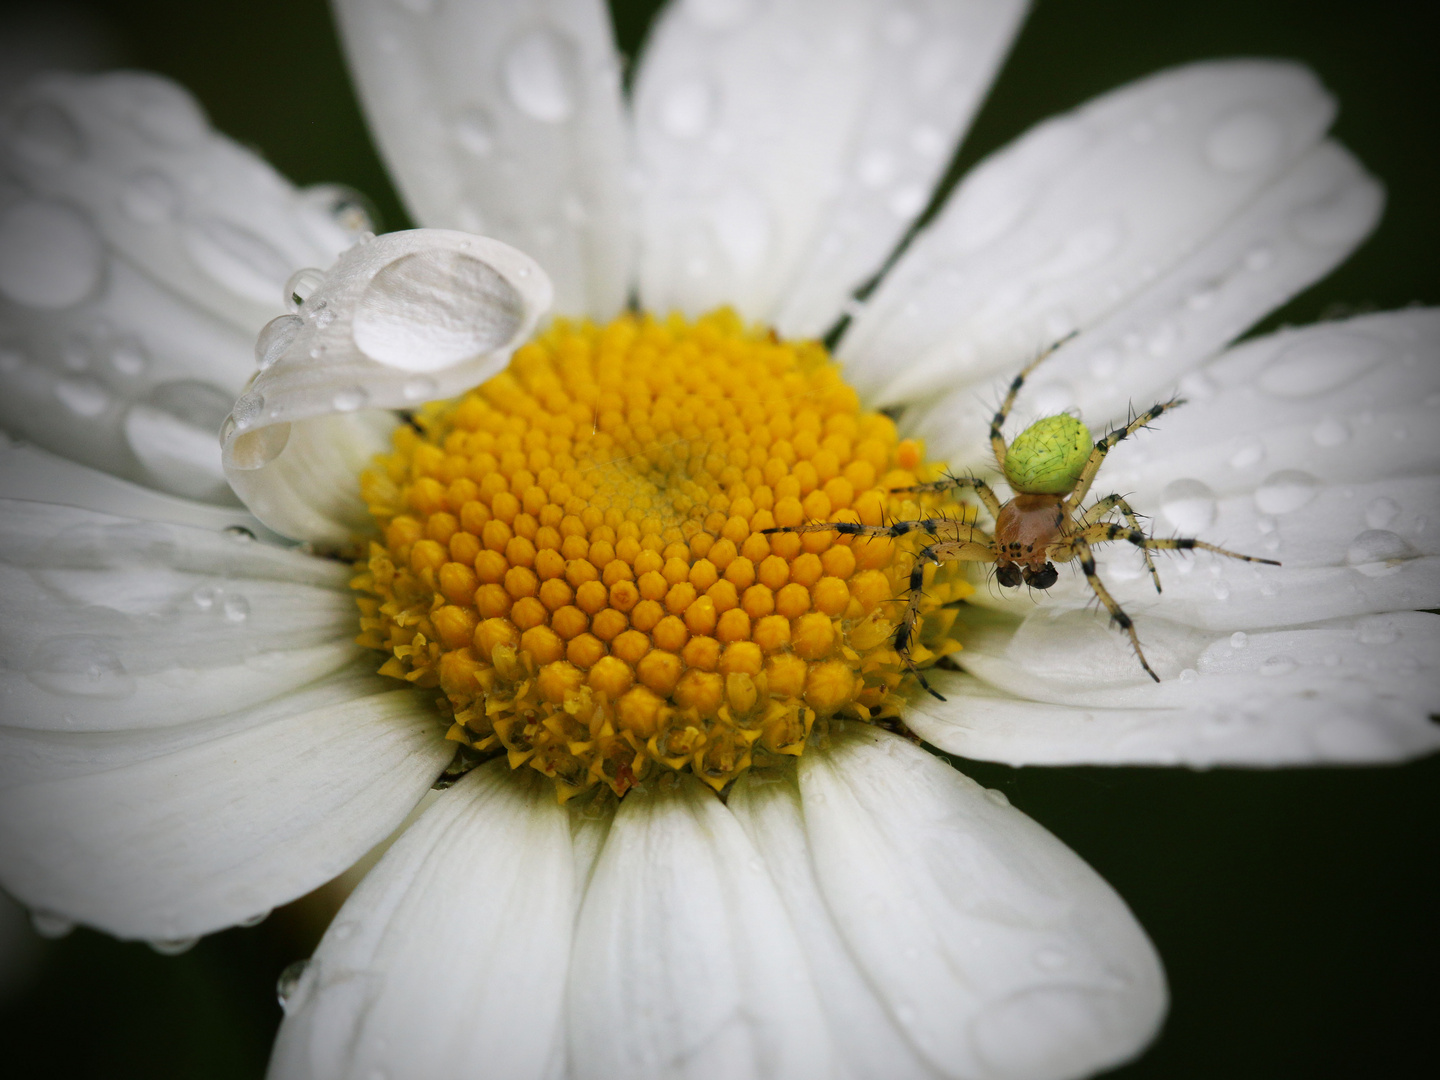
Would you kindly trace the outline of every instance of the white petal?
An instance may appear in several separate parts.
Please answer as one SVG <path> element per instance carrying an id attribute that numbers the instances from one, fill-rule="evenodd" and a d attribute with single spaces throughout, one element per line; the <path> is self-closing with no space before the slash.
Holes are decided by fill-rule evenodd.
<path id="1" fill-rule="evenodd" d="M 826 907 L 811 863 L 798 787 L 794 778 L 756 780 L 754 771 L 741 775 L 726 802 L 758 850 L 784 902 L 798 936 L 838 1052 L 836 1064 L 843 1077 L 900 1079 L 938 1076 L 903 1035 L 851 955 Z"/>
<path id="2" fill-rule="evenodd" d="M 534 255 L 555 282 L 558 307 L 562 313 L 609 318 L 626 302 L 630 269 L 629 195 L 624 184 L 627 148 L 617 60 L 606 6 L 593 0 L 466 0 L 435 5 L 427 0 L 340 0 L 335 7 L 352 70 L 376 138 L 414 218 L 421 223 L 495 236 Z"/>
<path id="3" fill-rule="evenodd" d="M 905 723 L 930 743 L 963 756 L 1013 764 L 1160 764 L 1269 766 L 1314 763 L 1387 763 L 1440 750 L 1440 726 L 1431 719 L 1440 707 L 1440 616 L 1419 611 L 1334 620 L 1293 629 L 1219 635 L 1200 633 L 1152 617 L 1135 621 L 1149 660 L 1165 681 L 1155 684 L 1140 672 L 1124 638 L 1097 618 L 1078 612 L 1032 614 L 1016 632 L 966 633 L 966 648 L 955 656 L 972 676 L 936 672 L 932 682 L 947 701 L 916 700 Z"/>
<path id="4" fill-rule="evenodd" d="M 1188 402 L 1110 453 L 1093 488 L 1097 496 L 1121 491 L 1140 514 L 1154 515 L 1153 532 L 1194 536 L 1241 553 L 1283 561 L 1279 568 L 1205 554 L 1156 559 L 1165 592 L 1157 596 L 1133 549 L 1122 543 L 1097 549 L 1100 578 L 1132 615 L 1153 614 L 1195 626 L 1234 630 L 1291 625 L 1336 617 L 1440 605 L 1440 536 L 1428 525 L 1440 515 L 1440 428 L 1433 415 L 1440 398 L 1440 311 L 1420 309 L 1370 316 L 1270 335 L 1238 346 L 1181 382 Z M 1093 596 L 1080 574 L 1064 573 L 1043 604 L 1082 608 Z M 983 590 L 978 602 L 1028 608 L 1030 600 Z"/>
<path id="5" fill-rule="evenodd" d="M 945 1075 L 972 1078 L 1080 1077 L 1133 1056 L 1153 1037 L 1166 1007 L 1164 977 L 1154 949 L 1120 898 L 1088 866 L 1046 831 L 930 754 L 899 738 L 870 727 L 840 734 L 827 751 L 806 753 L 799 766 L 806 827 L 820 889 L 845 941 L 878 992 L 922 1053 Z"/>
<path id="6" fill-rule="evenodd" d="M 1129 406 L 1167 397 L 1195 365 L 1210 357 L 1249 326 L 1337 266 L 1375 226 L 1384 199 L 1380 185 L 1339 145 L 1328 141 L 1318 145 L 1190 255 L 1160 275 L 1131 299 L 1056 351 L 1028 380 L 1009 430 L 1022 430 L 1026 418 L 1072 410 L 1091 421 L 1123 419 Z M 1015 371 L 1007 370 L 998 382 L 987 378 L 957 386 L 936 403 L 920 405 L 905 414 L 906 429 L 925 439 L 930 456 L 975 464 L 989 461 L 988 423 Z"/>
<path id="7" fill-rule="evenodd" d="M 901 7 L 878 0 L 785 0 L 765 5 L 697 2 L 671 6 L 653 28 L 636 83 L 637 148 L 642 172 L 641 291 L 646 307 L 660 312 L 675 307 L 693 314 L 727 303 L 794 336 L 817 335 L 835 321 L 849 292 L 876 271 L 907 226 L 928 203 L 931 190 L 981 99 L 1025 11 L 1022 0 L 937 2 Z"/>
<path id="8" fill-rule="evenodd" d="M 698 781 L 685 776 L 676 790 L 629 795 L 621 804 L 596 866 L 576 927 L 568 1006 L 570 1074 L 579 1080 L 619 1077 L 827 1077 L 833 1074 L 827 1032 L 795 933 L 761 859 L 730 812 Z"/>
<path id="9" fill-rule="evenodd" d="M 374 455 L 387 449 L 396 417 L 387 411 L 459 394 L 503 368 L 513 349 L 527 338 L 552 299 L 549 280 L 533 259 L 497 241 L 446 230 L 427 229 L 387 234 L 353 246 L 326 275 L 317 276 L 299 310 L 268 323 L 257 342 L 262 368 L 221 428 L 225 472 L 236 492 L 263 522 L 286 536 L 341 546 L 371 524 L 359 491 L 358 476 Z"/>
<path id="10" fill-rule="evenodd" d="M 220 532 L 228 529 L 278 541 L 279 537 L 240 507 L 222 507 L 167 495 L 94 470 L 24 443 L 17 443 L 0 432 L 0 498 L 54 503 L 142 520 L 189 525 Z"/>
<path id="11" fill-rule="evenodd" d="M 248 720 L 221 725 L 215 739 L 175 748 L 155 742 L 138 749 L 111 742 L 96 754 L 103 770 L 83 773 L 84 761 L 50 762 L 60 776 L 0 790 L 0 869 L 6 889 L 29 906 L 125 936 L 175 942 L 231 925 L 303 894 L 334 876 L 389 833 L 427 789 L 452 754 L 434 718 L 409 691 L 385 692 L 381 679 L 363 674 L 337 681 L 317 706 L 303 693 L 251 711 Z"/>
<path id="12" fill-rule="evenodd" d="M 0 270 L 0 292 L 30 306 L 65 308 L 86 298 L 101 284 L 103 247 L 117 251 L 163 285 L 250 334 L 281 309 L 281 289 L 291 273 L 302 266 L 327 265 L 368 225 L 352 203 L 337 200 L 335 188 L 297 191 L 254 154 L 213 131 L 193 97 L 173 82 L 149 73 L 120 72 L 97 76 L 51 75 L 34 82 L 8 103 L 0 122 L 0 156 L 34 198 L 63 200 L 77 208 L 63 257 L 53 248 L 46 262 L 49 286 L 43 295 L 20 295 L 8 286 L 9 270 Z"/>
<path id="13" fill-rule="evenodd" d="M 1238 59 L 1173 69 L 1113 92 L 1074 112 L 1046 122 L 981 164 L 961 183 L 943 212 L 902 256 L 848 332 L 841 349 L 851 381 L 873 405 L 903 402 L 953 382 L 960 372 L 968 380 L 1018 367 L 1043 347 L 1072 329 L 1091 326 L 1199 246 L 1315 144 L 1333 117 L 1334 103 L 1308 71 L 1292 64 Z"/>
<path id="14" fill-rule="evenodd" d="M 187 526 L 142 521 L 49 504 L 5 500 L 0 507 L 0 689 L 0 724 L 44 730 L 106 730 L 166 726 L 229 712 L 300 686 L 349 662 L 356 655 L 354 602 L 346 585 L 348 567 L 233 535 Z"/>
<path id="15" fill-rule="evenodd" d="M 574 912 L 572 856 L 567 813 L 555 802 L 553 787 L 529 769 L 513 774 L 499 760 L 473 772 L 440 797 L 390 849 L 339 912 L 285 1006 L 286 1012 L 268 1074 L 274 1080 L 473 1075 L 540 1080 L 563 1054 L 561 1017 Z"/>

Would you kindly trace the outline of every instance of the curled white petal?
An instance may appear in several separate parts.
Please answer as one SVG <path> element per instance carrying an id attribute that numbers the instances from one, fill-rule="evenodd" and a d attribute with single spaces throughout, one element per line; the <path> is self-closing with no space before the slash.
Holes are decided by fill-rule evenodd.
<path id="1" fill-rule="evenodd" d="M 848 293 L 877 270 L 902 233 L 928 203 L 933 186 L 973 114 L 1025 12 L 1020 0 L 895 5 L 881 0 L 782 0 L 766 4 L 672 4 L 653 27 L 635 82 L 636 141 L 641 183 L 640 288 L 646 307 L 662 312 L 675 307 L 694 315 L 725 303 L 792 336 L 821 335 L 837 318 Z"/>
<path id="2" fill-rule="evenodd" d="M 1070 330 L 1091 326 L 1199 246 L 1318 141 L 1334 114 L 1334 102 L 1307 70 L 1285 63 L 1241 60 L 1199 64 L 1167 71 L 1109 93 L 1072 113 L 1047 121 L 976 167 L 955 191 L 943 212 L 909 247 L 860 313 L 839 349 L 854 385 L 874 405 L 901 403 L 948 385 L 959 371 L 977 377 L 1015 368 Z"/>
<path id="3" fill-rule="evenodd" d="M 570 1074 L 576 1078 L 742 1076 L 778 1078 L 833 1076 L 830 1041 L 802 953 L 781 900 L 752 844 L 729 811 L 700 782 L 685 776 L 674 791 L 629 794 L 620 806 L 596 864 L 578 920 L 569 981 L 568 1032 Z"/>
<path id="4" fill-rule="evenodd" d="M 342 545 L 366 524 L 356 476 L 373 455 L 385 449 L 395 418 L 388 411 L 458 394 L 503 368 L 512 350 L 527 338 L 552 300 L 550 281 L 534 260 L 496 240 L 445 230 L 427 229 L 388 234 L 354 245 L 331 270 L 308 285 L 299 309 L 267 324 L 256 346 L 262 369 L 232 409 L 221 430 L 225 472 L 235 490 L 259 519 L 286 536 Z"/>
<path id="5" fill-rule="evenodd" d="M 596 0 L 469 0 L 463 3 L 394 2 L 390 0 L 342 0 L 334 6 L 351 67 L 377 142 L 417 222 L 494 236 L 533 254 L 555 283 L 558 307 L 563 313 L 610 318 L 624 305 L 629 291 L 631 251 L 626 122 L 608 10 Z"/>
<path id="6" fill-rule="evenodd" d="M 302 895 L 335 875 L 387 835 L 426 791 L 452 754 L 431 716 L 409 691 L 386 691 L 382 681 L 362 670 L 203 726 L 198 732 L 145 733 L 127 737 L 74 736 L 82 746 L 55 739 L 28 747 L 41 758 L 22 781 L 0 789 L 0 878 L 8 891 L 32 907 L 128 937 L 175 942 L 231 925 Z"/>
<path id="7" fill-rule="evenodd" d="M 1121 899 L 1091 868 L 1045 830 L 929 753 L 891 734 L 866 726 L 839 734 L 826 752 L 807 752 L 800 761 L 800 786 L 806 831 L 817 883 L 842 938 L 892 1017 L 934 1069 L 945 1076 L 1005 1080 L 1085 1076 L 1133 1056 L 1152 1039 L 1167 1006 L 1164 976 L 1152 945 Z"/>
<path id="8" fill-rule="evenodd" d="M 529 769 L 513 774 L 502 760 L 474 771 L 437 799 L 388 851 L 341 909 L 284 1005 L 286 1012 L 269 1069 L 272 1079 L 450 1075 L 461 1062 L 483 1061 L 486 1073 L 518 1080 L 543 1080 L 563 1059 L 561 1015 L 574 910 L 573 867 L 568 816 L 556 803 L 551 785 Z"/>

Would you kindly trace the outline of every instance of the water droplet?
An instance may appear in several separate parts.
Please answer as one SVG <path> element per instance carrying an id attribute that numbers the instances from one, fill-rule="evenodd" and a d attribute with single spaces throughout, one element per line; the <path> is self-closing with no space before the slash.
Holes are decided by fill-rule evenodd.
<path id="1" fill-rule="evenodd" d="M 323 300 L 313 315 L 315 324 L 318 328 L 323 330 L 333 323 L 335 316 L 335 311 L 328 306 Z"/>
<path id="2" fill-rule="evenodd" d="M 1275 119 L 1267 113 L 1257 109 L 1248 109 L 1231 115 L 1217 124 L 1206 137 L 1204 151 L 1207 160 L 1216 168 L 1225 172 L 1246 172 L 1266 166 L 1275 160 L 1284 147 L 1284 132 Z"/>
<path id="3" fill-rule="evenodd" d="M 1248 643 L 1248 635 L 1243 631 L 1236 631 L 1231 636 L 1229 640 L 1231 647 L 1238 650 L 1246 647 Z"/>
<path id="4" fill-rule="evenodd" d="M 1200 676 L 1195 669 L 1187 668 L 1180 672 L 1179 681 L 1187 684 L 1196 682 Z"/>
<path id="5" fill-rule="evenodd" d="M 1274 676 L 1285 675 L 1297 669 L 1298 665 L 1291 657 L 1277 655 L 1266 658 L 1259 667 L 1259 673 L 1263 676 Z"/>
<path id="6" fill-rule="evenodd" d="M 754 0 L 685 0 L 683 11 L 697 23 L 709 29 L 725 29 L 733 26 L 749 15 L 753 7 Z"/>
<path id="7" fill-rule="evenodd" d="M 337 392 L 332 399 L 333 408 L 340 412 L 353 412 L 365 406 L 369 399 L 369 395 L 362 387 L 354 386 Z"/>
<path id="8" fill-rule="evenodd" d="M 289 348 L 304 325 L 303 320 L 297 315 L 289 314 L 277 317 L 264 326 L 257 338 L 254 351 L 258 368 L 262 371 L 268 370 Z"/>
<path id="9" fill-rule="evenodd" d="M 710 127 L 716 114 L 717 94 L 710 82 L 700 78 L 691 78 L 676 84 L 663 96 L 659 108 L 658 118 L 661 129 L 667 134 L 678 139 L 694 139 L 705 133 Z"/>
<path id="10" fill-rule="evenodd" d="M 1217 600 L 1223 601 L 1228 599 L 1231 591 L 1228 583 L 1222 579 L 1217 579 L 1212 582 L 1212 593 Z"/>
<path id="11" fill-rule="evenodd" d="M 1331 448 L 1342 445 L 1350 438 L 1350 431 L 1344 423 L 1336 419 L 1326 417 L 1311 431 L 1312 439 L 1319 446 L 1325 448 Z"/>
<path id="12" fill-rule="evenodd" d="M 290 1004 L 301 981 L 311 963 L 310 959 L 303 959 L 292 962 L 283 969 L 277 980 L 276 987 L 277 1000 L 282 1009 L 288 1013 Z"/>
<path id="13" fill-rule="evenodd" d="M 1366 508 L 1365 515 L 1366 523 L 1373 529 L 1382 529 L 1390 525 L 1400 513 L 1400 507 L 1394 500 L 1386 496 L 1380 496 L 1371 501 Z"/>
<path id="14" fill-rule="evenodd" d="M 1346 563 L 1367 576 L 1382 576 L 1396 571 L 1404 561 L 1415 557 L 1419 553 L 1404 538 L 1393 532 L 1380 529 L 1371 529 L 1359 533 L 1347 548 Z"/>
<path id="15" fill-rule="evenodd" d="M 1378 616 L 1365 619 L 1359 625 L 1357 637 L 1360 643 L 1368 645 L 1384 646 L 1394 644 L 1401 636 L 1391 620 L 1385 616 Z"/>
<path id="16" fill-rule="evenodd" d="M 897 187 L 887 201 L 887 207 L 894 216 L 908 219 L 918 214 L 925 207 L 928 197 L 928 190 L 919 184 L 905 184 Z"/>
<path id="17" fill-rule="evenodd" d="M 1205 530 L 1214 522 L 1217 511 L 1216 497 L 1212 489 L 1199 480 L 1184 478 L 1172 482 L 1164 488 L 1161 498 L 1162 512 L 1178 530 L 1193 534 Z"/>
<path id="18" fill-rule="evenodd" d="M 243 431 L 253 426 L 260 417 L 264 408 L 265 400 L 263 394 L 256 392 L 249 392 L 236 400 L 230 412 L 230 417 L 234 420 L 236 428 Z"/>
<path id="19" fill-rule="evenodd" d="M 1274 262 L 1274 252 L 1268 247 L 1261 246 L 1252 249 L 1245 254 L 1242 261 L 1245 268 L 1253 272 L 1259 272 L 1269 267 Z"/>
<path id="20" fill-rule="evenodd" d="M 574 112 L 575 102 L 572 75 L 578 65 L 574 45 L 553 30 L 541 27 L 526 32 L 510 46 L 503 63 L 502 77 L 505 89 L 512 103 L 523 113 L 535 120 L 546 123 L 559 123 L 568 120 Z"/>
<path id="21" fill-rule="evenodd" d="M 857 177 L 862 185 L 872 188 L 880 188 L 890 183 L 894 178 L 898 164 L 893 153 L 884 148 L 874 148 L 861 156 L 857 168 Z"/>
<path id="22" fill-rule="evenodd" d="M 212 279 L 242 296 L 262 302 L 272 303 L 278 286 L 287 278 L 290 263 L 266 241 L 248 230 L 219 219 L 204 219 L 189 225 L 185 233 L 185 244 L 192 258 Z"/>
<path id="23" fill-rule="evenodd" d="M 1358 241 L 1373 225 L 1379 209 L 1379 198 L 1371 185 L 1352 185 L 1320 202 L 1298 210 L 1290 221 L 1294 232 L 1299 239 L 1312 246 L 1324 248 L 1348 246 Z"/>
<path id="24" fill-rule="evenodd" d="M 128 377 L 135 378 L 144 374 L 149 362 L 146 354 L 139 342 L 133 339 L 125 339 L 113 345 L 109 355 L 111 366 L 119 373 Z"/>
<path id="25" fill-rule="evenodd" d="M 1146 350 L 1150 356 L 1157 358 L 1162 357 L 1171 352 L 1179 340 L 1180 334 L 1177 326 L 1171 320 L 1164 320 L 1151 331 L 1146 341 Z"/>
<path id="26" fill-rule="evenodd" d="M 1269 475 L 1254 494 L 1254 501 L 1261 511 L 1268 514 L 1282 514 L 1292 512 L 1306 505 L 1315 497 L 1319 484 L 1314 476 L 1299 470 L 1283 470 Z"/>
<path id="27" fill-rule="evenodd" d="M 1219 289 L 1213 285 L 1208 285 L 1200 288 L 1190 294 L 1186 299 L 1185 304 L 1187 308 L 1193 311 L 1204 311 L 1213 306 L 1219 295 Z"/>
<path id="28" fill-rule="evenodd" d="M 27 677 L 37 685 L 51 692 L 68 696 L 119 699 L 135 693 L 135 682 L 120 659 L 115 638 L 93 635 L 76 634 L 53 637 L 39 643 L 31 653 L 26 669 Z"/>
<path id="29" fill-rule="evenodd" d="M 30 914 L 30 921 L 33 929 L 41 937 L 52 940 L 65 937 L 75 929 L 75 922 L 55 913 L 38 910 L 33 910 Z"/>
<path id="30" fill-rule="evenodd" d="M 193 948 L 199 942 L 199 936 L 182 938 L 152 940 L 147 943 L 154 952 L 165 956 L 174 956 L 182 954 Z"/>
<path id="31" fill-rule="evenodd" d="M 385 365 L 413 372 L 434 372 L 468 359 L 492 352 L 512 339 L 524 320 L 524 302 L 517 290 L 491 266 L 461 252 L 428 249 L 400 257 L 380 270 L 366 288 L 355 310 L 353 329 L 355 344 L 370 358 Z"/>
<path id="32" fill-rule="evenodd" d="M 417 376 L 405 381 L 402 391 L 406 401 L 425 401 L 433 399 L 438 393 L 438 387 L 434 379 L 427 376 Z"/>
<path id="33" fill-rule="evenodd" d="M 198 586 L 192 593 L 192 599 L 198 609 L 205 611 L 211 609 L 221 594 L 221 590 L 213 585 Z"/>
<path id="34" fill-rule="evenodd" d="M 98 285 L 104 266 L 104 247 L 91 222 L 76 209 L 59 204 L 30 199 L 8 206 L 0 216 L 0 294 L 20 305 L 44 309 L 57 309 L 72 306 L 90 296 Z"/>
<path id="35" fill-rule="evenodd" d="M 226 597 L 223 603 L 224 618 L 230 623 L 239 624 L 244 622 L 248 619 L 250 612 L 250 604 L 244 596 L 235 595 Z"/>
<path id="36" fill-rule="evenodd" d="M 121 191 L 120 199 L 122 210 L 133 219 L 143 224 L 159 224 L 171 220 L 176 216 L 179 206 L 179 195 L 173 183 L 166 176 L 156 171 L 148 170 L 137 174 L 129 179 Z"/>
<path id="37" fill-rule="evenodd" d="M 305 303 L 325 279 L 325 272 L 316 268 L 302 268 L 290 276 L 283 289 L 283 302 L 292 311 L 296 311 Z"/>
<path id="38" fill-rule="evenodd" d="M 272 912 L 269 908 L 254 915 L 241 920 L 237 925 L 244 928 L 248 928 L 256 926 L 265 921 Z"/>
<path id="39" fill-rule="evenodd" d="M 1268 393 L 1283 397 L 1308 397 L 1330 392 L 1354 381 L 1384 359 L 1387 351 L 1383 343 L 1367 335 L 1343 331 L 1331 331 L 1323 335 L 1312 335 L 1280 352 L 1258 376 L 1257 385 Z"/>
<path id="40" fill-rule="evenodd" d="M 992 803 L 998 806 L 1011 806 L 1010 801 L 1003 791 L 996 789 L 986 789 L 985 794 L 986 798 Z"/>
<path id="41" fill-rule="evenodd" d="M 256 538 L 253 532 L 243 526 L 233 525 L 226 527 L 223 531 L 228 538 L 237 543 L 247 544 L 254 542 Z"/>
<path id="42" fill-rule="evenodd" d="M 12 138 L 15 149 L 28 159 L 39 164 L 52 167 L 69 163 L 79 156 L 83 148 L 82 136 L 69 114 L 55 104 L 48 102 L 36 102 L 24 108 L 14 122 Z"/>
<path id="43" fill-rule="evenodd" d="M 54 392 L 61 402 L 75 414 L 88 419 L 99 416 L 109 407 L 113 400 L 111 394 L 101 383 L 91 378 L 64 378 L 55 383 Z"/>
<path id="44" fill-rule="evenodd" d="M 320 216 L 322 220 L 338 228 L 346 242 L 363 242 L 374 237 L 373 231 L 378 216 L 373 205 L 365 195 L 343 184 L 325 183 L 308 186 L 300 194 L 301 205 Z"/>
<path id="45" fill-rule="evenodd" d="M 453 136 L 457 144 L 466 152 L 476 158 L 485 158 L 490 156 L 495 148 L 495 129 L 493 121 L 487 111 L 477 105 L 463 107 L 458 113 L 452 127 Z"/>

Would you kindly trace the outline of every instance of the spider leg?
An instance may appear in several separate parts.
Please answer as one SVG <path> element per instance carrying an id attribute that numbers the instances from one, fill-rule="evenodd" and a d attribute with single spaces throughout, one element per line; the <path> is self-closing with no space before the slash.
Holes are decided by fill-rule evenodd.
<path id="1" fill-rule="evenodd" d="M 1079 558 L 1082 570 L 1092 590 L 1110 614 L 1112 619 L 1127 633 L 1138 660 L 1147 674 L 1158 683 L 1160 679 L 1150 666 L 1145 658 L 1131 619 L 1109 593 L 1097 575 L 1093 553 L 1083 534 L 1070 537 L 1068 544 Z M 1091 528 L 1104 528 L 1107 526 L 1092 526 Z"/>
<path id="2" fill-rule="evenodd" d="M 974 537 L 979 537 L 979 543 L 991 543 L 989 535 L 977 527 L 953 518 L 942 517 L 907 521 L 897 521 L 890 525 L 869 526 L 854 522 L 816 522 L 791 526 L 777 526 L 760 530 L 764 534 L 789 532 L 804 533 L 823 531 L 832 531 L 848 536 L 897 538 L 912 532 L 922 532 L 950 540 L 967 541 Z"/>
<path id="3" fill-rule="evenodd" d="M 1279 566 L 1279 561 L 1245 555 L 1193 538 L 1157 538 L 1146 536 L 1143 531 L 1113 522 L 1102 522 L 1088 526 L 1071 540 L 1092 543 L 1109 542 L 1115 540 L 1125 540 L 1146 551 L 1157 550 L 1204 550 L 1227 557 L 1243 561 Z"/>
<path id="4" fill-rule="evenodd" d="M 1118 509 L 1124 516 L 1132 532 L 1139 532 L 1143 535 L 1138 516 L 1123 497 L 1117 494 L 1113 494 L 1097 502 L 1084 513 L 1080 520 L 1082 525 L 1088 526 L 1102 522 L 1103 517 L 1112 510 Z M 1155 565 L 1147 547 L 1140 545 L 1141 554 L 1158 593 L 1163 592 Z M 1099 539 L 1083 533 L 1090 540 Z"/>
<path id="5" fill-rule="evenodd" d="M 941 701 L 947 700 L 931 687 L 921 671 L 916 667 L 911 658 L 911 647 L 920 617 L 920 607 L 924 592 L 924 571 L 927 564 L 938 565 L 946 561 L 970 561 L 993 562 L 997 558 L 993 541 L 982 543 L 966 540 L 949 540 L 929 545 L 918 552 L 910 576 L 906 609 L 895 631 L 893 642 L 897 654 L 929 694 Z"/>
<path id="6" fill-rule="evenodd" d="M 969 488 L 976 494 L 993 518 L 999 517 L 1001 503 L 990 487 L 983 480 L 969 476 L 964 477 L 948 475 L 940 480 L 891 490 L 898 493 L 922 493 L 931 492 L 936 493 L 949 490 Z"/>
<path id="7" fill-rule="evenodd" d="M 1088 492 L 1105 457 L 1114 446 L 1137 431 L 1147 426 L 1166 412 L 1184 403 L 1184 399 L 1178 397 L 1155 405 L 1131 420 L 1123 427 L 1117 427 L 1096 442 L 1074 489 L 1066 500 L 1065 507 L 1068 511 L 1079 505 Z"/>
<path id="8" fill-rule="evenodd" d="M 1007 447 L 1000 430 L 1004 423 L 1024 382 L 1034 369 L 1063 345 L 1080 333 L 1077 328 L 1054 342 L 1042 351 L 1014 377 L 1000 407 L 993 417 L 990 426 L 990 439 L 997 463 L 1003 471 Z"/>

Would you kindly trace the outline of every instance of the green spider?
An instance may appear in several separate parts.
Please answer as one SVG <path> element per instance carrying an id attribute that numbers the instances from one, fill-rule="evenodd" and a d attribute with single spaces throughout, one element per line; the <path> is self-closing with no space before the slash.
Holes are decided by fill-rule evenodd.
<path id="1" fill-rule="evenodd" d="M 1203 549 L 1233 559 L 1279 566 L 1277 561 L 1239 554 L 1191 537 L 1159 539 L 1145 535 L 1135 511 L 1120 494 L 1111 494 L 1079 511 L 1106 456 L 1118 443 L 1184 402 L 1179 397 L 1157 404 L 1093 443 L 1087 426 L 1068 413 L 1041 418 L 1007 445 L 1000 431 L 1028 375 L 1063 343 L 1063 339 L 1040 354 L 1016 376 L 990 425 L 990 440 L 998 465 L 1015 495 L 1003 504 L 983 479 L 950 475 L 936 481 L 893 490 L 901 492 L 932 493 L 971 489 L 995 521 L 993 533 L 953 518 L 928 518 L 873 527 L 851 522 L 819 522 L 769 529 L 765 532 L 806 532 L 832 530 L 847 535 L 897 537 L 919 530 L 936 540 L 917 553 L 909 582 L 909 601 L 894 638 L 894 647 L 930 694 L 944 701 L 910 662 L 910 649 L 920 614 L 925 565 L 960 560 L 995 564 L 998 584 L 1012 589 L 1023 583 L 1041 590 L 1050 588 L 1059 577 L 1054 564 L 1078 561 L 1090 587 L 1116 623 L 1126 632 L 1142 668 L 1156 682 L 1161 681 L 1145 659 L 1132 620 L 1112 597 L 1097 574 L 1091 545 L 1124 539 L 1139 548 L 1158 593 L 1162 588 L 1150 551 Z M 1118 511 L 1125 523 L 1108 519 Z"/>

